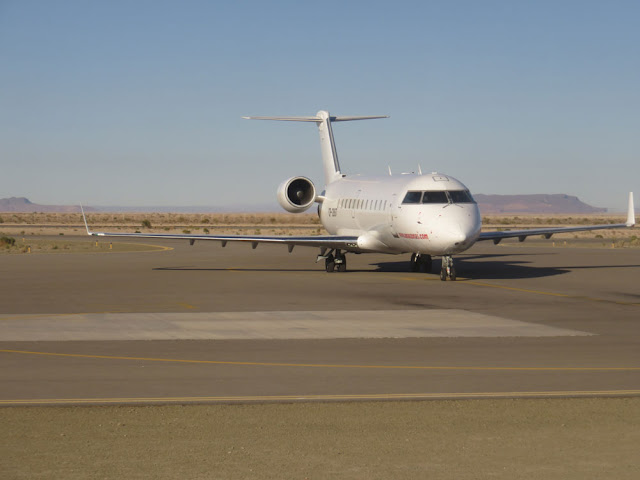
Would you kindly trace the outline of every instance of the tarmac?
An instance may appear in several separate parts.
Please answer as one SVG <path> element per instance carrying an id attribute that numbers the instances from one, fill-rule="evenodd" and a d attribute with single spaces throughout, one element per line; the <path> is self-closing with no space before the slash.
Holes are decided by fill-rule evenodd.
<path id="1" fill-rule="evenodd" d="M 0 274 L 4 280 L 0 298 L 0 406 L 31 405 L 140 404 L 387 400 L 405 399 L 640 396 L 640 249 L 554 248 L 537 244 L 479 245 L 456 258 L 458 282 L 440 282 L 436 260 L 433 274 L 408 272 L 408 258 L 384 255 L 349 255 L 347 273 L 327 273 L 315 261 L 316 249 L 296 248 L 290 255 L 285 248 L 262 246 L 256 250 L 230 243 L 225 249 L 215 242 L 161 241 L 169 250 L 151 252 L 23 255 L 0 256 Z"/>

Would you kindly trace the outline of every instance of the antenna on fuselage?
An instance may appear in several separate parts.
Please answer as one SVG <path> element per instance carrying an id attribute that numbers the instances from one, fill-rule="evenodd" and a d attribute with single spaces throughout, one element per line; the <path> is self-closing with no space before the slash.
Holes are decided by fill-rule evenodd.
<path id="1" fill-rule="evenodd" d="M 421 168 L 421 166 L 422 165 L 418 164 L 418 173 L 419 175 L 423 175 Z"/>
<path id="2" fill-rule="evenodd" d="M 391 168 L 389 164 L 388 169 L 389 176 L 392 176 Z"/>

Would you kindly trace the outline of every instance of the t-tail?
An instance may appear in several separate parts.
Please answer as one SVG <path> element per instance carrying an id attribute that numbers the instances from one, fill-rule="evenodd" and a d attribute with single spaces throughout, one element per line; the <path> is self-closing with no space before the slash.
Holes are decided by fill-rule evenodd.
<path id="1" fill-rule="evenodd" d="M 242 117 L 246 119 L 267 120 L 288 121 L 315 122 L 318 127 L 320 138 L 323 166 L 326 185 L 342 177 L 341 171 L 336 148 L 331 125 L 333 122 L 387 118 L 389 116 L 343 116 L 341 117 L 331 116 L 328 111 L 321 110 L 315 116 L 293 117 Z"/>

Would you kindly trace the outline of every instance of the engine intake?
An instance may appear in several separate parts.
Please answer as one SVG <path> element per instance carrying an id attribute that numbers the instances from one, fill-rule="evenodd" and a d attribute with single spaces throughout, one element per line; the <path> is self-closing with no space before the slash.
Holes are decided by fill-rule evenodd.
<path id="1" fill-rule="evenodd" d="M 316 190 L 312 181 L 305 177 L 293 177 L 285 181 L 278 187 L 277 194 L 278 201 L 285 210 L 291 213 L 300 213 L 306 211 L 314 203 L 316 196 Z"/>

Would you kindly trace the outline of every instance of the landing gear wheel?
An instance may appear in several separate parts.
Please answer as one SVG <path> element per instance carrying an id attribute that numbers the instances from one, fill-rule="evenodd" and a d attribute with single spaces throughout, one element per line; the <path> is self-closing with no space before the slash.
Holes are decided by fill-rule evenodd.
<path id="1" fill-rule="evenodd" d="M 334 255 L 330 255 L 326 257 L 325 262 L 325 266 L 326 272 L 330 273 L 334 272 L 335 266 L 335 260 L 333 256 Z"/>
<path id="2" fill-rule="evenodd" d="M 441 280 L 444 281 L 448 278 L 452 281 L 456 281 L 456 274 L 453 262 L 453 259 L 451 255 L 446 255 L 442 257 L 442 261 L 440 277 Z"/>
<path id="3" fill-rule="evenodd" d="M 346 256 L 340 250 L 336 250 L 335 257 L 335 269 L 339 272 L 345 272 L 346 270 Z"/>

